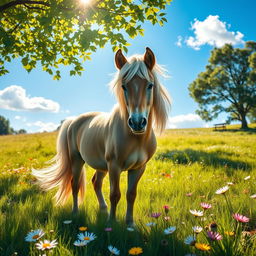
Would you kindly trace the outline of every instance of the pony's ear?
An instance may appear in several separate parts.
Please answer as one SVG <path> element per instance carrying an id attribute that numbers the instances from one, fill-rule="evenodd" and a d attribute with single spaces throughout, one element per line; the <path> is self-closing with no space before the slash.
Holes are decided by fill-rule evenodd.
<path id="1" fill-rule="evenodd" d="M 149 70 L 152 70 L 156 62 L 154 54 L 150 48 L 148 47 L 146 47 L 146 51 L 144 55 L 144 61 Z"/>
<path id="2" fill-rule="evenodd" d="M 123 54 L 121 49 L 120 49 L 116 52 L 115 57 L 115 62 L 116 66 L 119 70 L 125 65 L 127 61 L 124 55 Z"/>

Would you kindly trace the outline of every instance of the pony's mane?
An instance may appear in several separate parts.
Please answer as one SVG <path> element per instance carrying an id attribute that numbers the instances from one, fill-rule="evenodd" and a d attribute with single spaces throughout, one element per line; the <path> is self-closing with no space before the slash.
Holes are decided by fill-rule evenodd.
<path id="1" fill-rule="evenodd" d="M 154 83 L 153 113 L 153 117 L 154 127 L 157 131 L 161 133 L 165 128 L 168 119 L 168 115 L 169 109 L 171 102 L 170 97 L 167 91 L 160 83 L 157 78 L 157 74 L 165 76 L 165 70 L 161 66 L 156 63 L 152 71 L 148 70 L 148 69 L 143 59 L 143 56 L 139 55 L 134 55 L 129 58 L 127 62 L 116 74 L 114 80 L 109 84 L 112 90 L 116 96 L 120 106 L 120 111 L 122 116 L 124 116 L 126 112 L 126 106 L 122 88 L 121 87 L 123 82 L 127 83 L 136 75 L 143 79 L 147 80 Z"/>

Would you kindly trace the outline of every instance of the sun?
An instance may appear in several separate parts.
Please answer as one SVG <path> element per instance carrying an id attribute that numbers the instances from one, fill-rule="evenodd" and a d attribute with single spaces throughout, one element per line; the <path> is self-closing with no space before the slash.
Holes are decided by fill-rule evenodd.
<path id="1" fill-rule="evenodd" d="M 82 4 L 86 5 L 90 3 L 92 1 L 90 0 L 80 0 Z"/>

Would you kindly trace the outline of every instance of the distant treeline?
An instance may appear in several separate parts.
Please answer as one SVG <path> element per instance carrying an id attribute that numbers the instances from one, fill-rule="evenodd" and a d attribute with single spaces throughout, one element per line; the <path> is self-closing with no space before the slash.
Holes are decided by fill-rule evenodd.
<path id="1" fill-rule="evenodd" d="M 13 129 L 10 125 L 10 121 L 3 116 L 0 115 L 0 135 L 17 134 L 24 134 L 28 132 L 24 129 L 17 130 L 17 131 Z"/>

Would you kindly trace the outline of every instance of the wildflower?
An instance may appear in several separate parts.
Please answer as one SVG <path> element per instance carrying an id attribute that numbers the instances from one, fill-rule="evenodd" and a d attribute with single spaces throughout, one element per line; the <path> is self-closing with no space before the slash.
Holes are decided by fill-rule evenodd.
<path id="1" fill-rule="evenodd" d="M 191 197 L 193 193 L 191 192 L 186 194 L 187 197 Z"/>
<path id="2" fill-rule="evenodd" d="M 249 222 L 249 218 L 245 216 L 241 215 L 237 213 L 235 213 L 234 215 L 233 213 L 233 218 L 239 222 L 245 223 Z"/>
<path id="3" fill-rule="evenodd" d="M 143 253 L 143 251 L 141 247 L 134 247 L 130 249 L 129 252 L 130 255 L 138 255 L 142 253 Z"/>
<path id="4" fill-rule="evenodd" d="M 155 218 L 159 218 L 161 215 L 161 213 L 153 213 L 152 212 L 151 217 Z"/>
<path id="5" fill-rule="evenodd" d="M 218 194 L 222 194 L 226 193 L 229 189 L 229 186 L 225 186 L 219 189 L 214 193 Z"/>
<path id="6" fill-rule="evenodd" d="M 88 243 L 94 240 L 95 240 L 96 236 L 94 233 L 84 232 L 86 233 L 82 233 L 78 234 L 78 239 L 82 241 L 86 241 L 86 243 Z"/>
<path id="7" fill-rule="evenodd" d="M 225 234 L 229 236 L 234 236 L 235 233 L 232 231 L 225 231 Z"/>
<path id="8" fill-rule="evenodd" d="M 174 226 L 170 226 L 170 227 L 164 230 L 164 234 L 169 235 L 167 234 L 172 234 L 176 229 L 176 227 Z"/>
<path id="9" fill-rule="evenodd" d="M 76 240 L 74 243 L 74 245 L 79 247 L 86 246 L 87 245 L 87 241 Z"/>
<path id="10" fill-rule="evenodd" d="M 206 210 L 211 208 L 213 206 L 210 204 L 206 203 L 202 203 L 200 204 L 203 209 Z"/>
<path id="11" fill-rule="evenodd" d="M 244 178 L 245 181 L 250 179 L 251 177 L 252 176 L 248 176 Z"/>
<path id="12" fill-rule="evenodd" d="M 207 244 L 201 243 L 195 243 L 195 247 L 200 250 L 203 251 L 208 251 L 212 248 Z"/>
<path id="13" fill-rule="evenodd" d="M 39 229 L 35 230 L 34 230 L 30 232 L 29 232 L 25 238 L 25 241 L 30 242 L 35 242 L 41 238 L 45 233 L 44 234 L 43 230 Z"/>
<path id="14" fill-rule="evenodd" d="M 127 230 L 131 232 L 135 231 L 133 230 L 135 229 L 131 227 L 127 227 Z"/>
<path id="15" fill-rule="evenodd" d="M 38 250 L 42 250 L 43 251 L 47 249 L 48 249 L 48 250 L 56 247 L 58 243 L 57 244 L 56 240 L 51 241 L 47 240 L 43 240 L 45 241 L 40 241 L 40 242 L 35 244 Z"/>
<path id="16" fill-rule="evenodd" d="M 252 199 L 256 199 L 256 194 L 254 194 L 250 196 Z"/>
<path id="17" fill-rule="evenodd" d="M 146 226 L 151 227 L 151 226 L 155 226 L 157 224 L 154 222 L 153 222 L 146 223 Z"/>
<path id="18" fill-rule="evenodd" d="M 217 241 L 222 239 L 222 237 L 219 233 L 211 231 L 208 231 L 207 234 L 208 236 L 212 241 L 217 240 Z"/>
<path id="19" fill-rule="evenodd" d="M 83 226 L 79 227 L 79 230 L 82 231 L 82 232 L 87 230 L 87 227 Z"/>
<path id="20" fill-rule="evenodd" d="M 166 215 L 167 213 L 168 215 L 168 213 L 170 209 L 171 208 L 167 205 L 164 205 L 163 207 Z"/>
<path id="21" fill-rule="evenodd" d="M 168 216 L 164 216 L 164 220 L 167 221 L 171 220 L 170 219 L 170 217 Z"/>
<path id="22" fill-rule="evenodd" d="M 194 210 L 190 210 L 190 213 L 196 217 L 202 217 L 203 215 L 203 211 L 198 210 L 200 211 Z"/>
<path id="23" fill-rule="evenodd" d="M 194 232 L 194 233 L 199 234 L 203 229 L 203 228 L 199 226 L 196 226 L 192 227 L 192 228 Z"/>
<path id="24" fill-rule="evenodd" d="M 66 220 L 62 222 L 65 224 L 71 224 L 72 222 L 72 220 Z"/>
<path id="25" fill-rule="evenodd" d="M 106 227 L 105 230 L 107 232 L 111 232 L 112 230 L 112 228 L 110 227 Z"/>
<path id="26" fill-rule="evenodd" d="M 235 184 L 232 182 L 227 182 L 227 185 L 231 186 Z"/>
<path id="27" fill-rule="evenodd" d="M 191 246 L 194 246 L 196 242 L 196 238 L 192 235 L 190 235 L 184 239 L 184 243 Z"/>
<path id="28" fill-rule="evenodd" d="M 108 249 L 111 253 L 111 254 L 115 255 L 119 255 L 120 253 L 120 251 L 116 248 L 110 245 L 109 244 Z"/>

